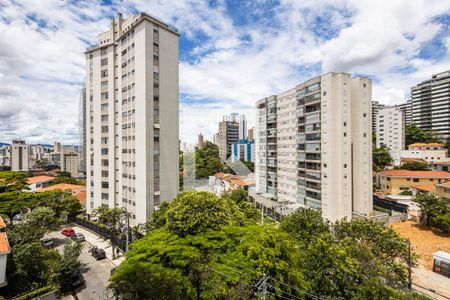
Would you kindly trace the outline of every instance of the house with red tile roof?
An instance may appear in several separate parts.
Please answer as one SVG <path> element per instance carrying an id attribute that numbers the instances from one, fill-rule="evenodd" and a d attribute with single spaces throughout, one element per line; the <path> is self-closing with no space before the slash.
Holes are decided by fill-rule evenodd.
<path id="1" fill-rule="evenodd" d="M 450 172 L 434 171 L 413 171 L 397 169 L 391 170 L 385 170 L 379 174 L 380 188 L 382 192 L 393 195 L 397 195 L 404 191 L 412 191 L 413 187 L 417 189 L 418 188 L 438 184 L 445 181 L 450 180 Z"/>
<path id="2" fill-rule="evenodd" d="M 6 274 L 6 270 L 8 254 L 12 253 L 11 252 L 11 248 L 9 244 L 6 232 L 3 231 L 6 226 L 2 218 L 0 216 L 0 287 L 3 287 L 7 285 Z"/>
<path id="3" fill-rule="evenodd" d="M 29 177 L 27 180 L 29 190 L 27 190 L 33 192 L 39 189 L 47 187 L 50 183 L 55 177 L 51 176 L 42 175 L 38 176 Z"/>

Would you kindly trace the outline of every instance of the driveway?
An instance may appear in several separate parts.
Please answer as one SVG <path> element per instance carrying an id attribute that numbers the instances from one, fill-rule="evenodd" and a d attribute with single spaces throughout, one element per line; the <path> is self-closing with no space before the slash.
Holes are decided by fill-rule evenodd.
<path id="1" fill-rule="evenodd" d="M 104 299 L 108 299 L 106 290 L 110 276 L 110 272 L 112 268 L 118 265 L 123 261 L 123 257 L 121 257 L 112 261 L 112 252 L 111 247 L 107 241 L 84 229 L 74 226 L 76 227 L 72 227 L 77 233 L 80 232 L 84 234 L 86 238 L 82 252 L 79 259 L 86 265 L 87 271 L 82 274 L 86 282 L 86 286 L 77 293 L 78 299 L 90 299 L 94 300 Z M 48 235 L 54 239 L 55 248 L 62 253 L 64 246 L 64 242 L 70 239 L 62 235 L 59 231 L 57 232 L 52 232 Z M 93 245 L 94 245 L 105 250 L 108 258 L 98 261 L 92 257 L 88 250 Z M 63 299 L 75 299 L 71 295 L 61 298 Z"/>

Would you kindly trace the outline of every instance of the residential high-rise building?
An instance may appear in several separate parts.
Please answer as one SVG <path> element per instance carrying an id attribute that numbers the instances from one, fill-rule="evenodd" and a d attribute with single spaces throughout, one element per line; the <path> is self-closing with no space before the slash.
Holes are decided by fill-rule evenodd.
<path id="1" fill-rule="evenodd" d="M 78 150 L 76 147 L 72 146 L 65 146 L 61 148 L 60 157 L 60 167 L 61 171 L 70 173 L 71 176 L 75 178 L 79 177 L 78 166 Z"/>
<path id="2" fill-rule="evenodd" d="M 13 140 L 11 146 L 11 170 L 14 171 L 25 171 L 25 172 L 29 171 L 29 147 L 24 140 Z"/>
<path id="3" fill-rule="evenodd" d="M 385 105 L 380 103 L 377 101 L 372 101 L 372 128 L 373 132 L 376 132 L 376 125 L 377 117 L 378 113 L 381 108 L 385 107 Z"/>
<path id="4" fill-rule="evenodd" d="M 239 116 L 239 140 L 246 140 L 247 138 L 247 123 L 246 116 L 242 114 L 242 115 Z"/>
<path id="5" fill-rule="evenodd" d="M 231 155 L 231 145 L 238 143 L 239 139 L 239 123 L 234 121 L 223 121 L 219 123 L 218 142 L 219 152 L 219 156 L 222 161 L 226 161 Z"/>
<path id="6" fill-rule="evenodd" d="M 253 141 L 254 139 L 254 132 L 255 128 L 253 127 L 249 129 L 248 128 L 248 133 L 247 140 L 249 141 Z"/>
<path id="7" fill-rule="evenodd" d="M 332 221 L 345 217 L 350 218 L 354 215 L 368 215 L 372 210 L 372 113 L 372 83 L 368 78 L 360 77 L 351 78 L 350 74 L 342 73 L 328 73 L 305 82 L 283 93 L 265 98 L 257 102 L 256 173 L 256 190 L 263 198 L 276 199 L 279 204 L 293 204 L 320 209 L 324 217 Z"/>
<path id="8" fill-rule="evenodd" d="M 254 162 L 255 160 L 255 141 L 253 140 L 251 141 L 243 139 L 241 139 L 236 143 L 231 145 L 231 161 L 237 161 L 237 160 Z"/>
<path id="9" fill-rule="evenodd" d="M 432 75 L 432 79 L 426 80 L 411 88 L 412 104 L 412 122 L 422 129 L 434 131 L 442 140 L 450 140 L 450 70 Z"/>
<path id="10" fill-rule="evenodd" d="M 103 205 L 110 207 L 125 207 L 131 214 L 131 224 L 146 223 L 162 201 L 170 201 L 175 198 L 178 192 L 179 130 L 179 68 L 178 53 L 179 33 L 172 27 L 144 13 L 124 19 L 121 14 L 111 21 L 111 29 L 99 35 L 99 45 L 86 51 L 86 92 L 87 200 L 86 207 L 88 212 Z"/>
<path id="11" fill-rule="evenodd" d="M 405 125 L 407 124 L 411 124 L 412 122 L 412 101 L 413 100 L 409 99 L 405 102 L 397 105 L 395 106 L 397 107 L 403 112 L 405 121 Z"/>
<path id="12" fill-rule="evenodd" d="M 383 145 L 392 150 L 396 151 L 400 150 L 405 149 L 405 134 L 404 119 L 404 115 L 402 111 L 396 107 L 384 107 L 378 111 L 376 127 L 376 146 L 379 147 Z"/>
<path id="13" fill-rule="evenodd" d="M 62 148 L 62 147 L 60 142 L 56 142 L 55 140 L 53 148 L 53 152 L 58 153 L 60 153 Z"/>
<path id="14" fill-rule="evenodd" d="M 213 137 L 213 143 L 218 146 L 219 146 L 219 134 L 218 132 L 214 134 Z"/>
<path id="15" fill-rule="evenodd" d="M 31 145 L 31 155 L 33 160 L 40 160 L 44 157 L 45 151 L 45 149 L 43 145 L 41 144 Z"/>
<path id="16" fill-rule="evenodd" d="M 4 146 L 0 146 L 0 166 L 5 166 L 10 167 L 11 165 L 11 146 L 9 145 L 2 145 Z"/>
<path id="17" fill-rule="evenodd" d="M 199 149 L 203 148 L 204 144 L 205 144 L 204 139 L 204 137 L 201 132 L 198 136 L 198 139 L 197 146 Z"/>
<path id="18" fill-rule="evenodd" d="M 86 140 L 85 136 L 86 130 L 86 90 L 84 86 L 81 91 L 79 107 L 79 126 L 80 142 L 80 146 L 78 149 L 78 170 L 79 176 L 86 177 Z"/>

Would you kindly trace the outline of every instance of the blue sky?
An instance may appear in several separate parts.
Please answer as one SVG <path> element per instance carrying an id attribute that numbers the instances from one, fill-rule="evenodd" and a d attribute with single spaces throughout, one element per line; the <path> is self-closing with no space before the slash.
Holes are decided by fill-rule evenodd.
<path id="1" fill-rule="evenodd" d="M 254 122 L 253 104 L 263 97 L 278 93 L 307 79 L 329 71 L 341 71 L 369 76 L 374 82 L 373 99 L 389 104 L 401 103 L 409 94 L 410 87 L 438 72 L 450 69 L 450 0 L 340 0 L 318 1 L 313 0 L 195 1 L 172 0 L 168 1 L 123 1 L 0 0 L 0 117 L 0 141 L 8 141 L 14 138 L 23 138 L 31 143 L 60 141 L 67 144 L 78 143 L 78 121 L 79 93 L 84 75 L 84 49 L 96 43 L 98 33 L 108 29 L 109 19 L 119 12 L 126 16 L 134 12 L 144 11 L 178 28 L 180 34 L 180 133 L 183 140 L 193 142 L 200 131 L 209 139 L 217 129 L 217 123 L 223 115 L 233 112 L 245 113 L 250 123 Z"/>

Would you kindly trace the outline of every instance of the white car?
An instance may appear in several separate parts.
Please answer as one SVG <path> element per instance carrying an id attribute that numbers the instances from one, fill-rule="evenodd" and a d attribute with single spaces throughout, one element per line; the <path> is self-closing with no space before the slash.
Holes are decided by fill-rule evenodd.
<path id="1" fill-rule="evenodd" d="M 41 244 L 46 247 L 50 247 L 53 246 L 53 242 L 52 238 L 48 236 L 44 236 L 44 237 L 40 239 Z"/>

